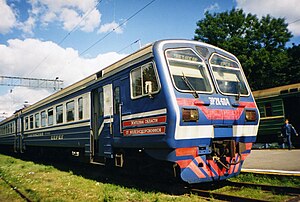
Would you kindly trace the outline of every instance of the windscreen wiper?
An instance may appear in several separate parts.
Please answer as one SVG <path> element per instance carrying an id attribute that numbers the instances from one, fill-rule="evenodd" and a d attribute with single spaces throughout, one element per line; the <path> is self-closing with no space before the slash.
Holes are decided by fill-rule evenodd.
<path id="1" fill-rule="evenodd" d="M 236 91 L 237 89 L 236 101 L 239 102 L 241 94 L 241 84 L 239 80 L 237 78 L 237 84 L 236 89 L 237 87 Z"/>
<path id="2" fill-rule="evenodd" d="M 195 98 L 199 98 L 199 96 L 196 90 L 185 75 L 184 74 L 182 71 L 182 79 L 188 87 L 192 92 L 192 94 Z"/>

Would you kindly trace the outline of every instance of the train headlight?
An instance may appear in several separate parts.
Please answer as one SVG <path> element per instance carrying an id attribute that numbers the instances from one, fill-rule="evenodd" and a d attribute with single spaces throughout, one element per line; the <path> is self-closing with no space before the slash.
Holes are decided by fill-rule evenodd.
<path id="1" fill-rule="evenodd" d="M 199 120 L 199 116 L 198 109 L 189 109 L 183 108 L 182 111 L 182 120 L 185 122 L 195 122 Z"/>
<path id="2" fill-rule="evenodd" d="M 246 110 L 246 114 L 245 117 L 246 121 L 256 121 L 257 119 L 256 111 L 252 110 Z"/>

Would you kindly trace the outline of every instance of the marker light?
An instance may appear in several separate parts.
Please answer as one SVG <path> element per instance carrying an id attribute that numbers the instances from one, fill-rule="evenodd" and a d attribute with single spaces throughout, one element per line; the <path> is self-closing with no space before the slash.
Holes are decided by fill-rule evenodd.
<path id="1" fill-rule="evenodd" d="M 185 122 L 195 122 L 199 120 L 199 116 L 198 111 L 197 109 L 189 109 L 183 108 L 182 111 L 182 120 Z"/>
<path id="2" fill-rule="evenodd" d="M 257 120 L 256 111 L 252 110 L 246 110 L 246 114 L 245 117 L 246 121 L 256 121 Z"/>

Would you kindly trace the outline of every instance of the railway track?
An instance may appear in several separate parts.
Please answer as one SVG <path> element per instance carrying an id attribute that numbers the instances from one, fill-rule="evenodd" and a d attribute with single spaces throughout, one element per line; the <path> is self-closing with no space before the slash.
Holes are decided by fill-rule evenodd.
<path id="1" fill-rule="evenodd" d="M 211 199 L 212 198 L 224 201 L 235 201 L 252 202 L 266 202 L 266 200 L 261 200 L 250 198 L 238 196 L 231 195 L 219 193 L 217 193 L 210 191 L 198 189 L 191 189 L 191 191 L 193 194 L 197 194 L 199 196 Z"/>
<path id="2" fill-rule="evenodd" d="M 247 188 L 255 190 L 261 190 L 265 192 L 269 192 L 273 195 L 289 195 L 289 200 L 300 201 L 300 188 L 294 187 L 275 186 L 251 183 L 239 182 L 224 181 L 213 184 L 208 183 L 199 185 L 191 185 L 187 186 L 187 184 L 178 182 L 169 182 L 160 178 L 157 179 L 152 177 L 141 176 L 134 174 L 130 175 L 119 172 L 106 171 L 105 168 L 91 165 L 69 162 L 70 165 L 66 165 L 62 167 L 61 163 L 57 163 L 60 170 L 69 170 L 69 168 L 73 168 L 72 172 L 75 174 L 98 181 L 108 183 L 118 184 L 125 187 L 141 189 L 145 191 L 163 192 L 165 193 L 179 196 L 183 194 L 188 194 L 192 193 L 201 197 L 207 198 L 208 200 L 215 199 L 223 201 L 242 201 L 249 202 L 256 201 L 260 202 L 264 201 L 268 201 L 268 199 L 262 198 L 251 198 L 243 196 L 244 195 L 239 196 L 231 194 L 240 189 Z M 0 175 L 0 180 L 2 180 L 12 188 L 24 201 L 30 202 L 33 201 L 23 193 L 15 186 L 1 176 Z M 230 187 L 225 190 L 233 190 L 225 193 L 221 189 L 225 187 Z M 51 162 L 51 165 L 56 165 L 55 162 Z M 100 168 L 102 172 L 98 172 Z"/>
<path id="3" fill-rule="evenodd" d="M 253 183 L 237 182 L 233 182 L 227 181 L 229 182 L 225 182 L 230 186 L 241 187 L 245 187 L 258 188 L 262 190 L 268 191 L 272 191 L 272 193 L 277 194 L 287 194 L 291 195 L 295 194 L 296 195 L 300 195 L 300 188 L 295 187 L 291 187 L 277 186 L 271 185 L 257 184 Z"/>
<path id="4" fill-rule="evenodd" d="M 211 188 L 200 186 L 190 187 L 190 192 L 206 198 L 212 198 L 224 201 L 235 201 L 252 202 L 256 201 L 258 202 L 262 202 L 271 201 L 269 200 L 259 199 L 255 198 L 251 198 L 242 196 L 238 196 L 234 195 L 221 193 L 214 191 L 220 187 L 228 186 L 237 189 L 235 188 L 239 188 L 241 189 L 245 187 L 250 188 L 262 190 L 267 192 L 271 192 L 272 194 L 293 196 L 294 197 L 291 201 L 300 201 L 300 188 L 294 187 L 277 186 L 261 184 L 250 183 L 240 182 L 235 182 L 227 181 L 223 183 L 221 184 L 223 185 L 217 185 L 217 187 L 209 187 Z"/>
<path id="5" fill-rule="evenodd" d="M 13 185 L 1 176 L 0 175 L 0 179 L 4 182 L 9 186 L 10 186 L 12 190 L 20 196 L 20 198 L 24 199 L 26 202 L 34 202 L 30 199 L 20 191 L 17 187 Z"/>

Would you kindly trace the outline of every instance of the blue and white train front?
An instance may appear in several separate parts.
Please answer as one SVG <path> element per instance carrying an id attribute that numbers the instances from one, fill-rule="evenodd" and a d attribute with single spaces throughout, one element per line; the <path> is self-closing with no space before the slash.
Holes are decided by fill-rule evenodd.
<path id="1" fill-rule="evenodd" d="M 162 87 L 166 94 L 168 105 L 168 124 L 167 133 L 169 146 L 175 149 L 167 156 L 168 160 L 176 163 L 180 171 L 181 178 L 188 183 L 196 183 L 208 181 L 221 180 L 235 176 L 240 172 L 243 163 L 246 157 L 250 152 L 253 142 L 255 142 L 259 120 L 259 114 L 254 100 L 239 62 L 233 55 L 223 50 L 210 45 L 198 42 L 184 41 L 166 41 L 156 44 L 156 48 L 160 51 L 159 62 L 162 66 L 158 68 L 159 74 L 165 76 Z"/>

